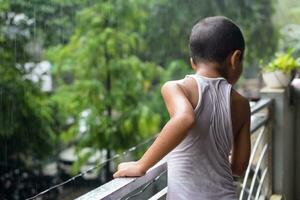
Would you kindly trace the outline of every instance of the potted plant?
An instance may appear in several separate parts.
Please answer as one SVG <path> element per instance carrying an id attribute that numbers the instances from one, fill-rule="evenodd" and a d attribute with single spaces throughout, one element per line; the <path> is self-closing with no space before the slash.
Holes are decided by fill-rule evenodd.
<path id="1" fill-rule="evenodd" d="M 263 70 L 262 76 L 265 83 L 267 87 L 272 88 L 281 88 L 285 87 L 291 82 L 292 78 L 292 72 L 295 72 L 296 69 L 300 67 L 300 60 L 298 59 L 294 59 L 292 55 L 292 51 L 290 51 L 286 53 L 277 53 L 275 54 L 275 58 L 267 64 L 262 67 L 262 72 Z"/>

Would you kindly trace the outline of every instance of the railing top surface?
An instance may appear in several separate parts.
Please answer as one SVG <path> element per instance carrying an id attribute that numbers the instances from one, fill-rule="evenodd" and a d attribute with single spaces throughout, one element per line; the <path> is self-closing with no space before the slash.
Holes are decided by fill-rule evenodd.
<path id="1" fill-rule="evenodd" d="M 253 115 L 263 109 L 271 105 L 272 101 L 273 100 L 268 98 L 265 98 L 261 99 L 254 104 L 255 105 L 251 107 L 251 115 Z"/>
<path id="2" fill-rule="evenodd" d="M 272 101 L 272 99 L 267 98 L 263 98 L 265 99 L 262 99 L 257 102 L 252 106 L 251 107 L 251 128 L 250 130 L 252 134 L 261 127 L 267 122 L 269 118 L 269 114 L 264 113 L 263 115 L 254 115 L 257 113 L 262 110 L 262 109 L 267 108 L 271 105 Z"/>
<path id="3" fill-rule="evenodd" d="M 107 199 L 119 199 L 126 195 L 150 181 L 157 177 L 157 175 L 167 170 L 167 164 L 165 160 L 162 160 L 162 161 L 158 163 L 150 169 L 147 172 L 144 176 L 140 177 L 122 178 L 118 178 L 114 179 L 99 187 L 89 192 L 84 195 L 77 198 L 76 200 L 88 200 L 92 199 L 96 200 Z"/>

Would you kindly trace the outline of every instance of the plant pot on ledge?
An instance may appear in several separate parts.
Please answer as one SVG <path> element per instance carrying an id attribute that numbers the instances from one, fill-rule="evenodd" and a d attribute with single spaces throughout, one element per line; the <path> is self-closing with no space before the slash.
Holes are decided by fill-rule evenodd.
<path id="1" fill-rule="evenodd" d="M 263 73 L 262 74 L 263 79 L 267 87 L 272 88 L 283 88 L 288 86 L 292 80 L 292 72 L 295 72 L 296 69 L 300 67 L 299 59 L 297 60 L 292 57 L 292 53 L 291 51 L 287 53 L 277 53 L 274 60 L 273 60 L 266 65 L 262 68 Z"/>
<path id="2" fill-rule="evenodd" d="M 290 82 L 291 78 L 291 75 L 289 74 L 284 73 L 283 71 L 277 70 L 273 72 L 264 72 L 262 75 L 264 82 L 265 83 L 267 87 L 272 88 L 283 88 L 288 86 Z"/>

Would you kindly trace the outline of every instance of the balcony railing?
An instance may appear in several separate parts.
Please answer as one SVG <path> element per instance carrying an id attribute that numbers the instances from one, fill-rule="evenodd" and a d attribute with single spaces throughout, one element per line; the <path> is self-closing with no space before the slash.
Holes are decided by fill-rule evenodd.
<path id="1" fill-rule="evenodd" d="M 272 123 L 270 119 L 270 106 L 273 100 L 269 99 L 262 99 L 251 106 L 251 138 L 252 150 L 249 165 L 243 178 L 237 178 L 236 184 L 239 192 L 239 200 L 249 200 L 263 198 L 269 198 L 272 192 L 271 143 L 271 133 Z M 85 200 L 92 199 L 96 200 L 105 199 L 120 199 L 124 200 L 143 199 L 150 199 L 152 200 L 165 199 L 167 192 L 167 183 L 166 179 L 167 169 L 167 163 L 164 159 L 149 170 L 144 176 L 136 178 L 122 178 L 114 179 L 107 183 L 93 190 L 76 199 L 79 200 Z"/>

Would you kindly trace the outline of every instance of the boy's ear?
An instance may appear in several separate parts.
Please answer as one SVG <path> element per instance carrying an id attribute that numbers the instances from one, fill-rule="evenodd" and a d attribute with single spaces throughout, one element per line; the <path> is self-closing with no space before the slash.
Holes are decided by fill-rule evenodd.
<path id="1" fill-rule="evenodd" d="M 230 58 L 230 63 L 233 69 L 235 69 L 240 65 L 242 58 L 241 59 L 242 53 L 240 50 L 235 50 L 232 54 Z"/>
<path id="2" fill-rule="evenodd" d="M 197 66 L 192 57 L 190 57 L 190 62 L 193 70 L 196 71 L 197 67 Z"/>

